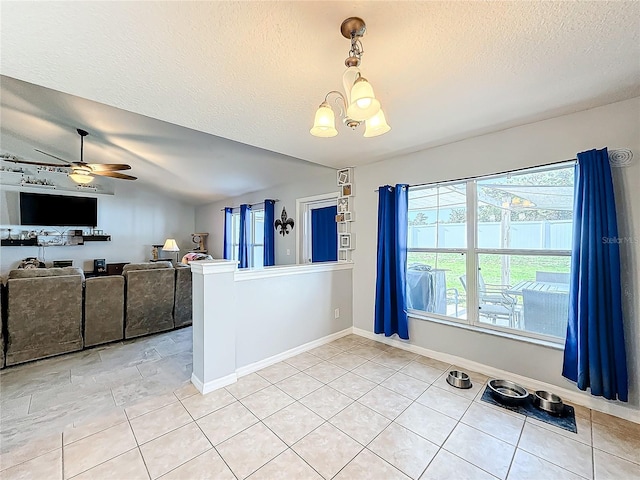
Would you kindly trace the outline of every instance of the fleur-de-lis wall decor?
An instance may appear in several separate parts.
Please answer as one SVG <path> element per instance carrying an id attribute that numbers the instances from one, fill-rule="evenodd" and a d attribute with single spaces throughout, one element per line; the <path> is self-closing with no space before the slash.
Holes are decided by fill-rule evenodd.
<path id="1" fill-rule="evenodd" d="M 287 211 L 286 213 L 286 208 L 283 207 L 280 219 L 278 219 L 274 222 L 274 226 L 277 232 L 280 227 L 279 233 L 283 236 L 290 233 L 289 227 L 291 227 L 291 231 L 294 227 L 294 221 L 292 218 L 288 218 Z"/>

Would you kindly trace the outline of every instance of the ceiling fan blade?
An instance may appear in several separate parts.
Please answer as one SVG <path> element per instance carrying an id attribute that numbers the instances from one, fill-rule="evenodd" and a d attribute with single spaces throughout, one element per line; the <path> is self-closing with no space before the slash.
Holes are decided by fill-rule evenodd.
<path id="1" fill-rule="evenodd" d="M 67 165 L 55 164 L 51 163 L 39 162 L 35 162 L 29 161 L 10 158 L 0 157 L 0 161 L 1 160 L 14 163 L 42 166 L 60 167 L 64 168 L 68 166 Z"/>
<path id="2" fill-rule="evenodd" d="M 105 164 L 89 163 L 84 165 L 88 167 L 94 172 L 116 171 L 119 170 L 127 170 L 131 169 L 131 166 L 126 164 Z"/>
<path id="3" fill-rule="evenodd" d="M 46 152 L 42 151 L 38 149 L 35 149 L 35 151 L 56 159 L 66 163 L 68 164 L 72 164 L 72 162 L 68 161 L 56 156 Z"/>
<path id="4" fill-rule="evenodd" d="M 109 171 L 103 172 L 93 171 L 92 174 L 98 176 L 102 176 L 115 178 L 129 180 L 135 180 L 138 178 L 136 177 L 116 172 Z"/>

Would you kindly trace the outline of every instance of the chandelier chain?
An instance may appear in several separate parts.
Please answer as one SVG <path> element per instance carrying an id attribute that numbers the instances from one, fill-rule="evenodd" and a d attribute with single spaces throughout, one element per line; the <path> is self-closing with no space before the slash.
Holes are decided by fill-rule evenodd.
<path id="1" fill-rule="evenodd" d="M 361 58 L 364 52 L 362 44 L 358 37 L 354 36 L 352 36 L 351 41 L 351 47 L 349 52 L 349 56 L 358 58 L 358 60 L 361 60 Z"/>

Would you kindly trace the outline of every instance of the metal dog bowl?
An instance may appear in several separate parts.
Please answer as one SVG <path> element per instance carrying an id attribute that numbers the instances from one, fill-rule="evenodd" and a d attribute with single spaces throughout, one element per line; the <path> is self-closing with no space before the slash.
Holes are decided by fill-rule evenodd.
<path id="1" fill-rule="evenodd" d="M 488 385 L 493 396 L 498 402 L 509 405 L 516 405 L 522 403 L 528 396 L 528 391 L 523 387 L 511 381 L 498 379 L 493 379 L 488 382 Z"/>
<path id="2" fill-rule="evenodd" d="M 538 408 L 545 411 L 555 415 L 561 415 L 564 409 L 564 405 L 562 400 L 559 396 L 547 391 L 536 391 L 534 395 L 534 405 Z"/>
<path id="3" fill-rule="evenodd" d="M 447 381 L 452 387 L 463 389 L 467 389 L 472 387 L 472 383 L 469 376 L 465 373 L 457 370 L 453 370 L 448 373 Z"/>

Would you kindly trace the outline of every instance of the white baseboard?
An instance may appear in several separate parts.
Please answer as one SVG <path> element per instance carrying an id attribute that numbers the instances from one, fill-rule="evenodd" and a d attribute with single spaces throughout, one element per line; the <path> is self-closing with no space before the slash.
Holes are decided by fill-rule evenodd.
<path id="1" fill-rule="evenodd" d="M 325 344 L 352 333 L 353 329 L 354 328 L 350 327 L 343 330 L 326 336 L 299 346 L 278 354 L 236 369 L 236 373 L 238 377 L 241 377 L 257 371 L 297 355 L 304 352 Z"/>
<path id="2" fill-rule="evenodd" d="M 625 419 L 640 424 L 640 411 L 635 410 L 594 397 L 587 394 L 561 387 L 483 364 L 460 357 L 424 348 L 401 340 L 385 337 L 353 326 L 353 333 L 360 336 L 415 353 L 472 370 L 490 377 L 508 379 L 527 386 L 540 390 L 552 391 L 560 396 L 565 400 L 591 409 Z"/>
<path id="3" fill-rule="evenodd" d="M 234 383 L 237 381 L 237 374 L 235 373 L 217 379 L 209 382 L 204 383 L 199 379 L 192 372 L 191 381 L 193 384 L 202 395 L 206 394 L 218 389 Z"/>

